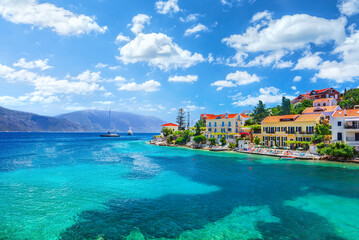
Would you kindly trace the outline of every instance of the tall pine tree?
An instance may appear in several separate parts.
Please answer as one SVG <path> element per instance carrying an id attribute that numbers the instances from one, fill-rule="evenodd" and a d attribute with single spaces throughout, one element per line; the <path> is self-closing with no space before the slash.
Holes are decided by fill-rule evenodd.
<path id="1" fill-rule="evenodd" d="M 280 114 L 282 115 L 286 115 L 290 114 L 291 110 L 291 104 L 290 99 L 288 99 L 284 97 L 282 97 L 282 101 L 281 110 Z"/>
<path id="2" fill-rule="evenodd" d="M 256 123 L 260 123 L 262 120 L 268 116 L 269 116 L 269 112 L 266 108 L 265 103 L 264 105 L 262 101 L 259 101 L 258 105 L 254 108 L 253 112 L 253 116 Z"/>
<path id="3" fill-rule="evenodd" d="M 185 120 L 185 112 L 183 108 L 179 108 L 178 114 L 176 120 L 176 121 L 178 125 L 178 129 L 181 130 L 185 130 L 186 123 Z"/>

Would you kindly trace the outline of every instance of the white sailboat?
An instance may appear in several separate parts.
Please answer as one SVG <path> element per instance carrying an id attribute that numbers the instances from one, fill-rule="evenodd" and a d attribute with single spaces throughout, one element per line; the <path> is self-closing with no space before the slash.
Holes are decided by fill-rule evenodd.
<path id="1" fill-rule="evenodd" d="M 130 127 L 127 133 L 127 135 L 132 136 L 133 135 L 133 131 L 132 131 L 131 127 Z"/>
<path id="2" fill-rule="evenodd" d="M 101 134 L 100 137 L 120 137 L 120 134 L 115 133 L 111 133 L 110 130 L 106 133 L 108 134 Z M 109 130 L 111 126 L 111 117 L 110 119 L 111 114 L 111 110 L 109 108 Z"/>

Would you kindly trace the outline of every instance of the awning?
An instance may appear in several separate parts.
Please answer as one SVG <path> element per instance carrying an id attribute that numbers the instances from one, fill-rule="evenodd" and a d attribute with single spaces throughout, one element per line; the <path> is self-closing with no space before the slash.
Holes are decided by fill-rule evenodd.
<path id="1" fill-rule="evenodd" d="M 354 118 L 352 119 L 345 119 L 346 122 L 351 121 L 358 121 L 359 123 L 359 118 Z"/>

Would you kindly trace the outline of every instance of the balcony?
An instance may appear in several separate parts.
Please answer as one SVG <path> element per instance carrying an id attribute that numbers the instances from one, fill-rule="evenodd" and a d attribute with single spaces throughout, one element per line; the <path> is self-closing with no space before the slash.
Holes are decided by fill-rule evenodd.
<path id="1" fill-rule="evenodd" d="M 346 141 L 351 142 L 359 142 L 359 139 L 354 137 L 346 137 Z"/>
<path id="2" fill-rule="evenodd" d="M 359 124 L 345 124 L 344 127 L 344 129 L 359 129 Z"/>

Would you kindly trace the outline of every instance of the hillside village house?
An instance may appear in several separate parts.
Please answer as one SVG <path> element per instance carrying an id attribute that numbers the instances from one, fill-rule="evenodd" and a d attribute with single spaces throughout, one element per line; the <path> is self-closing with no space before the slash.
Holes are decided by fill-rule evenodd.
<path id="1" fill-rule="evenodd" d="M 359 109 L 348 109 L 346 110 L 340 110 L 335 112 L 333 116 L 332 125 L 332 141 L 335 142 L 344 142 L 349 145 L 355 147 L 356 150 L 359 150 Z"/>
<path id="2" fill-rule="evenodd" d="M 317 99 L 313 101 L 313 107 L 328 106 L 336 106 L 337 104 L 337 100 L 333 98 L 324 98 L 322 99 Z"/>
<path id="3" fill-rule="evenodd" d="M 231 138 L 235 135 L 239 136 L 239 134 L 241 131 L 241 126 L 243 126 L 246 120 L 250 119 L 251 117 L 244 114 L 229 114 L 224 114 L 216 115 L 212 114 L 208 114 L 206 117 L 206 129 L 205 136 L 208 138 L 214 138 L 219 139 L 223 137 L 223 136 L 227 139 Z M 221 134 L 218 133 L 223 133 Z"/>
<path id="4" fill-rule="evenodd" d="M 166 123 L 168 124 L 163 124 L 162 127 L 162 129 L 167 128 L 167 129 L 171 129 L 173 131 L 177 131 L 178 129 L 178 125 L 176 124 L 170 123 Z"/>
<path id="5" fill-rule="evenodd" d="M 314 114 L 294 115 L 274 116 L 270 116 L 266 118 L 261 122 L 262 128 L 262 132 L 259 134 L 254 134 L 255 137 L 259 137 L 265 146 L 271 147 L 274 146 L 282 147 L 286 146 L 286 141 L 310 141 L 316 125 L 321 123 L 321 122 L 326 117 L 321 113 Z"/>
<path id="6" fill-rule="evenodd" d="M 305 109 L 302 113 L 303 114 L 317 114 L 322 113 L 329 122 L 331 124 L 332 120 L 332 116 L 336 110 L 341 110 L 340 106 L 336 105 L 333 106 L 325 106 L 309 107 Z"/>
<path id="7" fill-rule="evenodd" d="M 306 99 L 313 100 L 327 98 L 333 98 L 337 101 L 339 101 L 340 97 L 340 92 L 339 92 L 333 88 L 324 88 L 326 89 L 317 90 L 313 90 L 304 94 L 301 94 L 297 97 L 292 100 L 292 104 L 299 102 L 300 102 Z"/>

